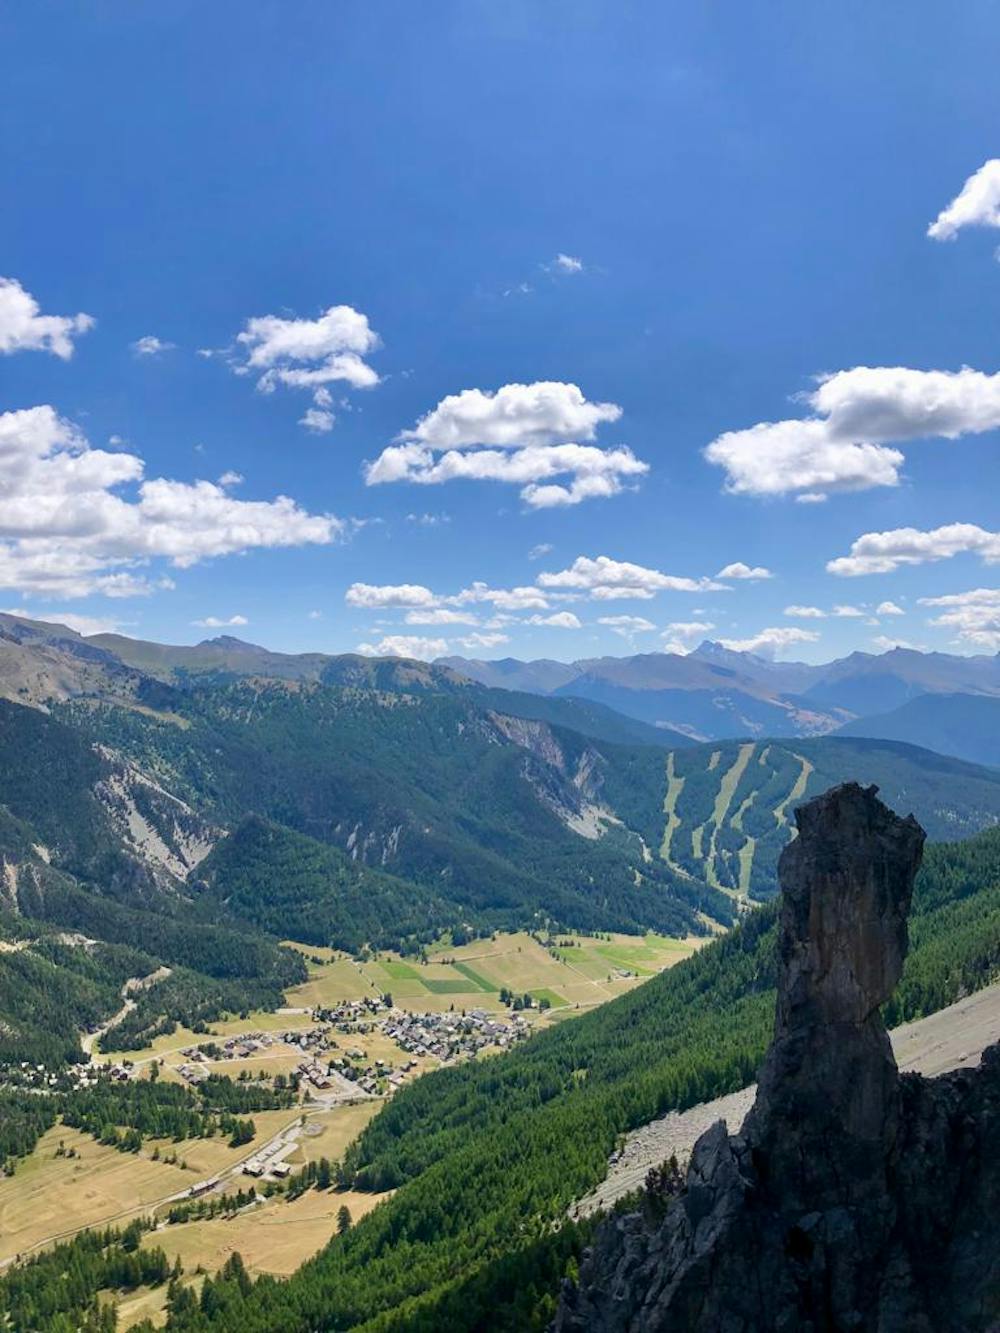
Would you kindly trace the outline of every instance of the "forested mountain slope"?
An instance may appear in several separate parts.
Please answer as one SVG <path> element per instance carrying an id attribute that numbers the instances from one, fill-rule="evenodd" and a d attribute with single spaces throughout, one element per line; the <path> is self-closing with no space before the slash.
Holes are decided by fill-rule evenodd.
<path id="1" fill-rule="evenodd" d="M 546 1327 L 560 1277 L 584 1238 L 572 1225 L 553 1230 L 569 1204 L 601 1178 L 617 1135 L 665 1111 L 736 1089 L 752 1079 L 770 1033 L 774 998 L 774 909 L 766 906 L 731 934 L 620 1000 L 541 1035 L 512 1054 L 428 1075 L 398 1095 L 371 1124 L 345 1162 L 345 1175 L 363 1187 L 396 1186 L 397 1192 L 286 1283 L 264 1278 L 251 1289 L 223 1283 L 207 1309 L 177 1310 L 169 1329 L 288 1333 L 351 1328 L 373 1333 L 443 1333 L 487 1327 L 500 1333 L 526 1333 Z M 1000 966 L 1000 831 L 992 830 L 964 844 L 929 847 L 914 897 L 911 956 L 886 1016 L 890 1025 L 935 1010 L 994 978 Z"/>
<path id="2" fill-rule="evenodd" d="M 649 753 L 664 763 L 664 752 L 650 747 L 611 745 L 541 721 L 514 717 L 481 705 L 475 694 L 401 693 L 254 679 L 179 692 L 168 716 L 91 702 L 63 706 L 58 714 L 83 734 L 103 743 L 213 822 L 232 830 L 252 814 L 339 849 L 358 865 L 410 882 L 423 905 L 422 930 L 436 932 L 461 920 L 482 928 L 552 921 L 568 926 L 631 930 L 649 926 L 677 934 L 700 929 L 696 913 L 702 910 L 727 923 L 733 912 L 724 895 L 659 862 L 628 822 L 626 777 Z M 393 940 L 399 938 L 398 914 L 392 913 Z"/>
<path id="3" fill-rule="evenodd" d="M 920 695 L 890 712 L 865 717 L 844 725 L 838 735 L 883 738 L 905 742 L 981 764 L 1000 768 L 1000 696 L 940 693 Z"/>
<path id="4" fill-rule="evenodd" d="M 670 752 L 661 771 L 649 756 L 639 760 L 647 770 L 631 784 L 635 803 L 628 806 L 628 818 L 671 868 L 743 897 L 762 899 L 775 893 L 777 857 L 792 833 L 792 814 L 796 804 L 845 779 L 878 785 L 885 801 L 897 810 L 915 813 L 933 841 L 964 837 L 1000 821 L 1000 772 L 893 741 L 848 738 L 840 735 L 783 742 L 729 741 Z"/>

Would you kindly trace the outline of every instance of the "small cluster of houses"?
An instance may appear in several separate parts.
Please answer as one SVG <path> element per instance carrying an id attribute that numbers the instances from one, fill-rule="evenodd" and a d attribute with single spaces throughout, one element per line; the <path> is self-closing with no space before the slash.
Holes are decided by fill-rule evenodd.
<path id="1" fill-rule="evenodd" d="M 276 1179 L 285 1179 L 291 1174 L 293 1167 L 284 1157 L 294 1147 L 294 1143 L 283 1139 L 269 1145 L 258 1153 L 247 1159 L 243 1166 L 244 1174 L 257 1178 L 266 1176 Z"/>
<path id="2" fill-rule="evenodd" d="M 73 1066 L 59 1074 L 51 1071 L 44 1065 L 23 1061 L 0 1068 L 0 1087 L 27 1089 L 37 1091 L 64 1090 L 68 1086 L 77 1089 L 93 1086 L 101 1079 L 124 1083 L 136 1075 L 131 1063 L 120 1063 L 104 1064 L 95 1063 Z"/>
<path id="3" fill-rule="evenodd" d="M 464 1014 L 446 1013 L 394 1013 L 380 1025 L 384 1033 L 395 1041 L 404 1051 L 417 1056 L 429 1055 L 445 1062 L 473 1055 L 487 1047 L 494 1046 L 503 1049 L 530 1035 L 530 1025 L 517 1014 L 507 1022 L 482 1009 L 473 1009 Z"/>
<path id="4" fill-rule="evenodd" d="M 313 1010 L 313 1021 L 333 1024 L 338 1032 L 342 1034 L 358 1033 L 363 1034 L 372 1030 L 376 1025 L 376 1021 L 390 1006 L 385 996 L 380 996 L 351 1001 L 344 1001 L 333 1007 L 321 1007 Z"/>

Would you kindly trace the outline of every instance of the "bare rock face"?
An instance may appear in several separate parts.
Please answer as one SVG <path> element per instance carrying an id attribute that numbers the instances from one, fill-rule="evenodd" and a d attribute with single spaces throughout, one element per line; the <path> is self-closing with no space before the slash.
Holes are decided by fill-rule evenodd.
<path id="1" fill-rule="evenodd" d="M 879 1009 L 899 979 L 907 947 L 907 916 L 925 835 L 914 819 L 900 819 L 877 800 L 876 789 L 846 783 L 797 810 L 798 837 L 784 852 L 778 869 L 783 893 L 775 1035 L 761 1071 L 756 1102 L 739 1135 L 729 1136 L 720 1121 L 694 1147 L 684 1191 L 657 1223 L 645 1213 L 611 1218 L 599 1230 L 576 1287 L 566 1287 L 554 1327 L 557 1333 L 799 1333 L 977 1333 L 1000 1328 L 1000 1241 L 989 1220 L 1000 1207 L 1000 1047 L 990 1048 L 979 1067 L 931 1080 L 899 1075 Z"/>

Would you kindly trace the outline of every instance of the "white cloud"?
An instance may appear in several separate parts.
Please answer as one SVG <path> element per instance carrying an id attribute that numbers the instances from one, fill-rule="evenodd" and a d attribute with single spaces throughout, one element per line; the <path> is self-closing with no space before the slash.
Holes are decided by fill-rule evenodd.
<path id="1" fill-rule="evenodd" d="M 688 622 L 671 622 L 666 626 L 664 634 L 687 638 L 700 637 L 715 628 L 714 623 L 703 621 L 690 621 Z"/>
<path id="2" fill-rule="evenodd" d="M 367 316 L 347 305 L 332 306 L 316 319 L 296 319 L 269 315 L 250 318 L 236 338 L 242 358 L 230 360 L 238 375 L 258 374 L 257 386 L 260 391 L 270 393 L 280 386 L 313 391 L 315 407 L 307 410 L 299 422 L 309 430 L 325 432 L 333 427 L 332 398 L 326 385 L 341 381 L 355 388 L 369 388 L 379 383 L 379 376 L 364 358 L 381 345 L 378 335 L 370 326 Z"/>
<path id="3" fill-rule="evenodd" d="M 74 337 L 93 329 L 95 322 L 92 316 L 82 313 L 72 316 L 52 316 L 42 315 L 37 301 L 16 279 L 0 277 L 0 354 L 8 354 L 28 350 L 45 350 L 66 361 L 74 352 Z"/>
<path id="4" fill-rule="evenodd" d="M 307 408 L 298 423 L 313 433 L 327 433 L 333 430 L 335 422 L 335 416 L 331 411 L 315 407 Z"/>
<path id="5" fill-rule="evenodd" d="M 626 639 L 632 638 L 635 634 L 653 631 L 656 627 L 654 623 L 644 617 L 629 615 L 617 615 L 613 616 L 599 617 L 597 623 L 608 627 L 615 633 Z"/>
<path id="6" fill-rule="evenodd" d="M 978 434 L 1000 427 L 1000 374 L 988 375 L 966 367 L 956 372 L 861 366 L 825 377 L 805 399 L 818 415 L 809 418 L 766 423 L 721 435 L 704 450 L 706 458 L 726 471 L 726 489 L 732 493 L 772 497 L 801 491 L 800 498 L 816 500 L 830 493 L 898 485 L 904 455 L 888 445 L 933 436 L 955 439 L 966 434 Z"/>
<path id="7" fill-rule="evenodd" d="M 743 639 L 723 639 L 719 640 L 723 647 L 732 651 L 752 653 L 756 655 L 771 657 L 795 644 L 816 642 L 820 636 L 817 632 L 793 627 L 770 627 L 759 631 L 756 635 Z"/>
<path id="8" fill-rule="evenodd" d="M 438 513 L 425 512 L 423 513 L 410 513 L 406 515 L 406 521 L 422 527 L 433 527 L 445 525 L 451 522 L 450 514 L 444 512 Z"/>
<path id="9" fill-rule="evenodd" d="M 590 403 L 576 384 L 544 381 L 529 384 L 511 383 L 491 392 L 473 388 L 446 397 L 411 430 L 402 433 L 400 440 L 416 442 L 437 450 L 450 450 L 472 445 L 486 445 L 518 449 L 532 444 L 539 445 L 575 440 L 593 441 L 600 423 L 618 421 L 623 410 L 614 403 Z"/>
<path id="10" fill-rule="evenodd" d="M 57 611 L 46 611 L 43 615 L 26 608 L 11 608 L 4 611 L 5 614 L 48 624 L 62 625 L 84 636 L 118 632 L 121 623 L 113 619 L 89 616 L 71 612 Z"/>
<path id="11" fill-rule="evenodd" d="M 416 444 L 390 446 L 364 469 L 367 485 L 401 482 L 423 485 L 435 485 L 457 480 L 487 480 L 519 485 L 521 497 L 531 509 L 574 505 L 586 499 L 611 497 L 623 491 L 625 478 L 642 476 L 650 469 L 625 446 L 610 450 L 570 443 L 559 445 L 533 446 L 508 452 L 495 449 L 451 450 L 438 455 Z"/>
<path id="12" fill-rule="evenodd" d="M 864 534 L 853 542 L 849 555 L 829 561 L 826 567 L 828 572 L 843 577 L 892 572 L 901 567 L 948 559 L 962 553 L 978 554 L 985 564 L 1000 563 L 1000 532 L 990 532 L 974 524 L 954 523 L 930 530 L 906 528 Z"/>
<path id="13" fill-rule="evenodd" d="M 663 632 L 663 652 L 684 656 L 690 652 L 696 640 L 700 640 L 716 626 L 712 623 L 705 621 L 689 621 L 687 622 L 670 622 Z"/>
<path id="14" fill-rule="evenodd" d="M 313 609 L 307 613 L 307 619 L 314 621 L 319 620 L 323 618 L 323 611 Z"/>
<path id="15" fill-rule="evenodd" d="M 836 605 L 832 608 L 831 615 L 836 618 L 863 618 L 866 614 L 863 609 L 850 605 Z"/>
<path id="16" fill-rule="evenodd" d="M 961 229 L 970 226 L 1000 228 L 1000 159 L 990 159 L 966 180 L 960 193 L 938 216 L 928 228 L 927 235 L 936 240 L 954 240 Z"/>
<path id="17" fill-rule="evenodd" d="M 246 616 L 236 614 L 224 619 L 212 616 L 193 621 L 192 624 L 199 627 L 216 629 L 220 628 L 241 627 L 250 624 Z"/>
<path id="18" fill-rule="evenodd" d="M 548 270 L 570 275 L 580 274 L 584 269 L 584 264 L 580 258 L 559 252 L 549 266 Z"/>
<path id="19" fill-rule="evenodd" d="M 694 579 L 665 574 L 659 571 L 628 562 L 617 561 L 602 555 L 595 559 L 579 556 L 569 568 L 558 572 L 540 574 L 537 581 L 540 586 L 547 589 L 566 589 L 579 590 L 595 600 L 636 599 L 648 599 L 662 591 L 696 592 L 722 590 L 722 586 L 707 578 Z"/>
<path id="20" fill-rule="evenodd" d="M 141 358 L 155 357 L 175 348 L 175 344 L 162 340 L 154 335 L 146 335 L 131 343 L 130 347 L 135 356 Z"/>
<path id="21" fill-rule="evenodd" d="M 489 649 L 510 641 L 505 633 L 477 633 L 459 639 L 458 644 L 467 649 L 484 648 Z"/>
<path id="22" fill-rule="evenodd" d="M 625 446 L 607 450 L 578 442 L 593 440 L 600 423 L 619 420 L 622 409 L 613 403 L 590 403 L 576 385 L 558 382 L 539 382 L 531 384 L 507 384 L 493 393 L 473 388 L 447 397 L 364 468 L 367 485 L 401 482 L 431 485 L 457 480 L 487 480 L 519 485 L 522 499 L 533 509 L 577 504 L 585 499 L 619 494 L 627 479 L 642 476 L 650 469 Z"/>
<path id="23" fill-rule="evenodd" d="M 929 622 L 932 626 L 953 630 L 957 643 L 1000 652 L 1000 588 L 990 589 L 980 588 L 961 593 L 919 599 L 921 605 L 937 609 L 941 612 Z"/>
<path id="24" fill-rule="evenodd" d="M 532 561 L 539 559 L 550 553 L 554 548 L 552 543 L 544 542 L 537 544 L 530 549 L 528 553 L 528 559 Z"/>
<path id="25" fill-rule="evenodd" d="M 423 585 L 372 585 L 358 582 L 351 585 L 345 595 L 345 601 L 350 606 L 368 609 L 412 608 L 428 608 L 434 606 L 437 600 L 434 593 Z"/>
<path id="26" fill-rule="evenodd" d="M 327 544 L 344 535 L 345 524 L 331 515 L 311 515 L 282 495 L 271 501 L 242 501 L 230 496 L 223 485 L 207 481 L 183 482 L 162 478 L 145 479 L 142 458 L 121 449 L 113 452 L 91 448 L 80 431 L 48 405 L 0 414 L 0 471 L 5 482 L 0 497 L 0 585 L 40 595 L 77 597 L 99 592 L 111 597 L 146 594 L 161 585 L 134 571 L 159 557 L 182 569 L 205 559 L 259 548 Z M 121 488 L 135 486 L 132 499 Z"/>
<path id="27" fill-rule="evenodd" d="M 476 581 L 456 595 L 445 600 L 456 605 L 479 602 L 487 602 L 504 611 L 515 611 L 535 609 L 548 609 L 550 604 L 547 596 L 537 588 L 529 586 L 519 586 L 509 589 L 492 589 L 484 582 Z"/>
<path id="28" fill-rule="evenodd" d="M 892 601 L 886 600 L 878 604 L 875 614 L 878 616 L 901 616 L 906 614 L 903 608 L 902 608 Z"/>
<path id="29" fill-rule="evenodd" d="M 770 570 L 761 566 L 751 567 L 743 562 L 735 562 L 725 566 L 715 577 L 719 579 L 744 580 L 753 581 L 769 579 L 775 576 Z"/>
<path id="30" fill-rule="evenodd" d="M 455 624 L 474 625 L 478 623 L 478 619 L 474 613 L 458 611 L 443 607 L 434 607 L 425 609 L 413 609 L 408 611 L 405 616 L 405 623 L 409 625 L 440 625 Z"/>
<path id="31" fill-rule="evenodd" d="M 545 615 L 535 614 L 527 618 L 526 624 L 536 626 L 546 626 L 555 628 L 576 630 L 582 628 L 581 620 L 573 613 L 568 611 L 563 611 Z"/>
<path id="32" fill-rule="evenodd" d="M 399 635 L 386 635 L 377 644 L 361 643 L 356 651 L 367 656 L 413 658 L 426 661 L 445 654 L 449 648 L 446 639 Z"/>
<path id="33" fill-rule="evenodd" d="M 802 605 L 794 604 L 785 607 L 783 613 L 786 617 L 800 619 L 815 619 L 826 618 L 828 613 L 821 608 L 809 605 Z"/>

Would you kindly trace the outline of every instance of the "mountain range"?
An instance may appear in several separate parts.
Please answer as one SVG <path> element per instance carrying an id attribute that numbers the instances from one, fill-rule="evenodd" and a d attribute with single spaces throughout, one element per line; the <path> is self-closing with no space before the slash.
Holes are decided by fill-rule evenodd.
<path id="1" fill-rule="evenodd" d="M 678 731 L 697 741 L 755 736 L 788 737 L 828 734 L 863 717 L 886 713 L 922 695 L 965 694 L 1000 698 L 1000 656 L 959 656 L 898 648 L 879 655 L 859 652 L 823 665 L 774 661 L 746 652 L 733 651 L 707 640 L 689 654 L 655 653 L 581 660 L 570 663 L 508 659 L 493 661 L 448 657 L 436 663 L 484 684 L 554 697 L 587 698 L 655 726 Z"/>
<path id="2" fill-rule="evenodd" d="M 925 693 L 869 723 L 875 735 L 821 734 L 704 742 L 612 707 L 607 699 L 504 688 L 539 678 L 501 663 L 485 683 L 446 665 L 368 656 L 282 655 L 228 637 L 177 648 L 107 635 L 83 637 L 68 628 L 6 615 L 0 621 L 0 917 L 10 938 L 26 930 L 49 940 L 42 973 L 36 952 L 0 951 L 0 971 L 22 997 L 22 1016 L 0 1015 L 18 1051 L 41 1039 L 31 1015 L 41 1013 L 69 1052 L 77 1030 L 139 965 L 127 950 L 141 950 L 144 968 L 172 970 L 115 1034 L 138 1044 L 178 1017 L 196 1022 L 247 1000 L 274 1005 L 302 965 L 277 942 L 413 950 L 449 931 L 454 939 L 524 926 L 701 935 L 730 925 L 748 903 L 774 895 L 776 857 L 791 836 L 791 812 L 800 801 L 846 778 L 877 784 L 890 804 L 915 813 L 935 840 L 963 837 L 1000 821 L 1000 771 L 907 743 L 915 733 L 941 748 L 970 748 L 995 760 L 988 659 L 931 659 L 895 654 L 820 669 L 773 663 L 709 647 L 680 660 L 664 654 L 589 665 L 588 680 L 618 680 L 615 697 L 654 699 L 678 660 L 696 700 L 705 681 L 740 681 L 764 718 L 805 719 L 804 698 L 839 685 L 856 695 L 867 672 L 876 698 L 925 684 L 976 683 L 978 694 Z M 98 947 L 81 975 L 79 953 L 57 942 L 67 934 Z M 63 986 L 62 1019 L 43 1000 Z"/>

